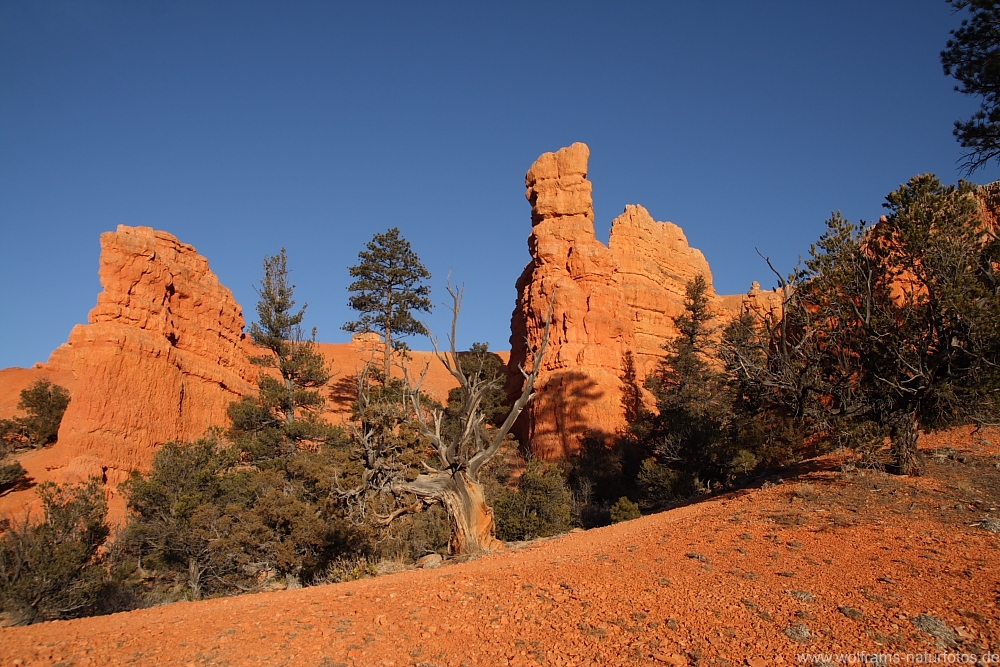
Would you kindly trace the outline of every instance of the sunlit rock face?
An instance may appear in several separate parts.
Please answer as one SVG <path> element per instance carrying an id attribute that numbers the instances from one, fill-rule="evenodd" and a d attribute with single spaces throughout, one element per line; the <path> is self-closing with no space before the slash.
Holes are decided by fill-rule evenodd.
<path id="1" fill-rule="evenodd" d="M 87 323 L 73 328 L 68 341 L 52 354 L 49 365 L 72 368 L 76 377 L 75 391 L 59 432 L 59 444 L 98 455 L 107 470 L 126 475 L 131 468 L 147 468 L 157 445 L 170 440 L 192 440 L 201 437 L 209 426 L 225 424 L 228 403 L 253 391 L 256 369 L 249 361 L 241 307 L 193 247 L 167 233 L 144 227 L 119 226 L 117 231 L 101 235 L 100 277 L 103 289 Z"/>
<path id="2" fill-rule="evenodd" d="M 190 441 L 202 437 L 210 426 L 226 426 L 229 402 L 255 391 L 256 369 L 249 361 L 241 307 L 193 247 L 167 233 L 146 227 L 119 226 L 117 231 L 101 235 L 100 279 L 103 288 L 86 324 L 74 326 L 67 342 L 53 352 L 48 362 L 29 369 L 9 369 L 2 372 L 18 379 L 7 402 L 34 379 L 46 377 L 70 390 L 71 401 L 63 418 L 56 445 L 23 456 L 21 461 L 34 481 L 80 481 L 93 476 L 103 478 L 114 501 L 116 487 L 132 469 L 148 469 L 158 446 L 170 440 Z"/>
<path id="3" fill-rule="evenodd" d="M 714 293 L 710 268 L 702 252 L 689 246 L 681 227 L 669 222 L 656 222 L 643 206 L 629 205 L 612 224 L 608 247 L 595 238 L 592 185 L 587 179 L 589 149 L 585 144 L 577 143 L 553 153 L 544 153 L 526 173 L 527 198 L 531 205 L 532 230 L 528 242 L 531 259 L 517 283 L 517 302 L 511 319 L 511 353 L 507 389 L 512 397 L 524 386 L 517 364 L 531 365 L 531 351 L 540 346 L 547 314 L 552 313 L 549 345 L 536 385 L 536 396 L 517 425 L 518 436 L 538 456 L 550 460 L 566 457 L 579 450 L 581 438 L 591 435 L 605 438 L 626 427 L 623 397 L 629 362 L 634 369 L 630 374 L 640 385 L 664 355 L 663 346 L 677 334 L 673 318 L 683 313 L 686 283 L 700 274 L 708 281 L 712 306 L 721 315 L 735 313 L 748 306 L 750 295 L 718 296 Z M 751 293 L 755 303 L 776 303 L 777 295 L 754 288 Z"/>

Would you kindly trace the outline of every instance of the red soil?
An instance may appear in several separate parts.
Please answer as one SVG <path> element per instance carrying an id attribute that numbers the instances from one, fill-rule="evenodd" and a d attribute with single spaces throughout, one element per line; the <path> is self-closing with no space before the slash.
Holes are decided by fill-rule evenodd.
<path id="1" fill-rule="evenodd" d="M 925 440 L 924 447 L 938 449 L 924 478 L 901 478 L 878 473 L 839 472 L 836 455 L 806 463 L 797 475 L 771 487 L 728 494 L 627 523 L 518 546 L 471 561 L 342 584 L 170 605 L 109 616 L 0 630 L 0 662 L 5 665 L 459 665 L 744 665 L 797 664 L 797 654 L 946 651 L 964 653 L 1000 652 L 1000 537 L 972 524 L 1000 505 L 1000 449 L 996 433 L 988 441 L 965 432 Z M 951 649 L 913 624 L 922 613 L 940 619 L 955 633 Z M 802 624 L 809 632 L 803 643 L 794 642 L 784 631 Z"/>

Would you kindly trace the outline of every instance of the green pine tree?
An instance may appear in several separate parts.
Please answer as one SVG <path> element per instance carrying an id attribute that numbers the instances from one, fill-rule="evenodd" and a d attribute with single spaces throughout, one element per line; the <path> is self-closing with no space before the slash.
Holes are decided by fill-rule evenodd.
<path id="1" fill-rule="evenodd" d="M 955 121 L 953 133 L 962 147 L 966 149 L 964 167 L 970 173 L 1000 158 L 1000 44 L 997 37 L 1000 26 L 1000 3 L 995 0 L 947 0 L 956 11 L 969 9 L 968 18 L 963 20 L 960 27 L 951 31 L 952 37 L 940 55 L 945 74 L 953 76 L 959 83 L 954 90 L 980 99 L 980 108 L 966 120 Z"/>
<path id="2" fill-rule="evenodd" d="M 25 412 L 26 416 L 0 420 L 0 439 L 6 442 L 9 447 L 19 448 L 25 444 L 31 447 L 42 447 L 56 441 L 62 418 L 70 402 L 70 397 L 67 389 L 52 383 L 47 379 L 40 379 L 20 392 L 20 398 L 17 408 Z"/>
<path id="3" fill-rule="evenodd" d="M 722 468 L 719 446 L 725 440 L 727 406 L 725 384 L 721 372 L 711 364 L 715 346 L 713 339 L 716 330 L 712 323 L 716 316 L 709 309 L 708 282 L 699 274 L 686 285 L 685 312 L 674 319 L 680 335 L 665 346 L 667 354 L 646 386 L 656 395 L 658 412 L 651 433 L 654 452 L 663 464 L 696 473 L 715 474 Z"/>
<path id="4" fill-rule="evenodd" d="M 415 312 L 431 312 L 430 286 L 424 284 L 431 276 L 398 228 L 393 228 L 374 237 L 359 254 L 359 263 L 349 269 L 351 277 L 355 279 L 348 287 L 350 307 L 360 313 L 359 319 L 345 323 L 343 329 L 350 332 L 377 332 L 382 336 L 384 344 L 382 382 L 389 384 L 392 351 L 407 351 L 407 346 L 400 338 L 413 335 L 429 335 L 425 326 L 413 316 Z"/>
<path id="5" fill-rule="evenodd" d="M 323 441 L 332 435 L 331 427 L 317 416 L 326 401 L 319 390 L 330 380 L 331 373 L 315 342 L 316 329 L 308 339 L 303 334 L 301 326 L 306 306 L 296 311 L 293 296 L 295 286 L 289 283 L 286 252 L 284 247 L 278 255 L 264 257 L 264 275 L 258 291 L 260 298 L 257 305 L 258 321 L 252 324 L 249 332 L 255 344 L 270 353 L 251 358 L 252 363 L 277 371 L 277 376 L 264 371 L 258 377 L 259 395 L 254 398 L 248 397 L 230 405 L 229 414 L 233 424 L 228 435 L 243 449 L 253 457 L 268 457 L 292 452 L 303 441 Z"/>

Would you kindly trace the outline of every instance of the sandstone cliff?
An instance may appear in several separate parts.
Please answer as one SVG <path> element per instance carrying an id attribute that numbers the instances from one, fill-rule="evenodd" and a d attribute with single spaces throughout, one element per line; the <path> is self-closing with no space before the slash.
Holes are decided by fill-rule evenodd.
<path id="1" fill-rule="evenodd" d="M 100 277 L 103 289 L 86 325 L 75 326 L 67 342 L 52 353 L 48 362 L 33 367 L 0 369 L 0 418 L 15 415 L 20 392 L 42 377 L 67 388 L 72 398 L 54 445 L 18 456 L 32 482 L 79 482 L 95 476 L 105 479 L 114 521 L 123 517 L 124 505 L 116 487 L 133 469 L 148 470 L 159 444 L 172 440 L 196 440 L 210 427 L 228 427 L 227 407 L 233 400 L 256 392 L 257 370 L 248 357 L 264 353 L 245 338 L 242 308 L 193 247 L 167 233 L 143 227 L 120 227 L 101 236 Z M 325 416 L 335 424 L 348 420 L 356 395 L 355 372 L 380 351 L 378 335 L 357 334 L 351 344 L 318 344 L 334 375 L 324 393 L 329 399 Z M 414 377 L 426 371 L 423 390 L 443 403 L 456 382 L 431 352 L 412 352 L 406 366 Z M 0 496 L 0 515 L 22 516 L 24 510 L 37 505 L 33 488 Z"/>
<path id="2" fill-rule="evenodd" d="M 255 390 L 256 368 L 249 363 L 241 308 L 195 249 L 167 233 L 144 227 L 121 226 L 101 236 L 100 277 L 103 289 L 86 325 L 75 326 L 66 343 L 53 352 L 48 362 L 29 369 L 8 369 L 3 372 L 18 384 L 28 385 L 36 377 L 49 377 L 68 388 L 72 397 L 54 446 L 24 455 L 20 460 L 34 481 L 78 481 L 94 475 L 105 478 L 114 503 L 114 490 L 133 468 L 147 469 L 158 445 L 170 440 L 191 440 L 202 436 L 211 425 L 225 425 L 228 403 Z M 1 506 L 15 507 L 27 501 L 7 495 Z"/>
<path id="3" fill-rule="evenodd" d="M 704 254 L 689 245 L 681 228 L 670 222 L 656 222 L 644 207 L 629 205 L 612 224 L 608 247 L 595 238 L 591 183 L 587 179 L 589 148 L 580 142 L 553 153 L 544 153 L 526 173 L 527 198 L 531 205 L 532 230 L 527 244 L 532 258 L 517 282 L 517 303 L 512 316 L 511 354 L 507 390 L 513 396 L 523 384 L 515 365 L 530 362 L 531 351 L 540 344 L 546 315 L 552 306 L 551 342 L 536 385 L 537 398 L 528 406 L 516 429 L 522 442 L 530 442 L 535 454 L 546 459 L 562 458 L 578 450 L 580 439 L 590 434 L 604 438 L 626 426 L 622 401 L 627 358 L 633 358 L 636 378 L 640 384 L 664 355 L 663 345 L 677 335 L 673 319 L 684 311 L 685 284 L 700 273 L 708 280 L 713 308 L 723 317 L 749 307 L 771 308 L 779 302 L 776 293 L 761 291 L 756 284 L 748 295 L 718 296 L 711 287 L 712 276 Z"/>
<path id="4" fill-rule="evenodd" d="M 590 149 L 580 142 L 554 153 L 544 153 L 526 174 L 527 197 L 532 206 L 532 230 L 528 244 L 532 259 L 517 282 L 518 300 L 511 323 L 511 366 L 507 391 L 517 393 L 522 383 L 515 365 L 531 365 L 530 351 L 540 344 L 544 322 L 551 306 L 552 316 L 549 347 L 536 385 L 536 397 L 528 406 L 517 428 L 522 441 L 530 441 L 535 454 L 550 460 L 569 454 L 590 428 L 619 428 L 623 423 L 621 378 L 626 353 L 634 347 L 635 332 L 623 298 L 623 288 L 617 261 L 608 248 L 595 238 L 591 183 L 586 179 Z"/>

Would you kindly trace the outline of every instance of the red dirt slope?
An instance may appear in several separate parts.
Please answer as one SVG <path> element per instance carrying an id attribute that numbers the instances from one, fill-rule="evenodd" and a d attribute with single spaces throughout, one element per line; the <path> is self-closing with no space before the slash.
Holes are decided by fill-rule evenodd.
<path id="1" fill-rule="evenodd" d="M 1000 652 L 1000 536 L 970 524 L 996 511 L 1000 498 L 1000 451 L 995 433 L 988 440 L 962 433 L 924 442 L 934 450 L 927 477 L 916 479 L 838 471 L 836 456 L 809 462 L 797 477 L 766 488 L 719 497 L 627 523 L 532 544 L 436 570 L 417 570 L 351 583 L 166 606 L 111 616 L 0 630 L 0 661 L 5 665 L 446 665 L 746 665 L 797 664 L 797 654 L 938 651 L 965 653 Z"/>

